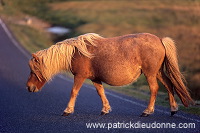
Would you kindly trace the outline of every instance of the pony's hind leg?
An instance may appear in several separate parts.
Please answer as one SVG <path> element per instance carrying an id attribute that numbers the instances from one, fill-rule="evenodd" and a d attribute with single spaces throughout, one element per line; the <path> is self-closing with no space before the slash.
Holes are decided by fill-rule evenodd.
<path id="1" fill-rule="evenodd" d="M 149 76 L 145 75 L 147 79 L 147 81 L 149 85 L 150 91 L 151 93 L 149 102 L 148 106 L 143 112 L 141 116 L 142 117 L 146 117 L 153 113 L 154 113 L 154 109 L 155 103 L 156 98 L 158 89 L 159 88 L 156 76 Z"/>
<path id="2" fill-rule="evenodd" d="M 70 99 L 67 107 L 64 111 L 63 116 L 67 116 L 75 111 L 74 110 L 74 109 L 76 98 L 81 87 L 85 79 L 85 78 L 80 77 L 78 76 L 74 76 L 74 83 L 71 93 Z"/>
<path id="3" fill-rule="evenodd" d="M 169 79 L 165 74 L 162 69 L 158 74 L 157 77 L 163 85 L 164 85 L 168 92 L 169 99 L 171 111 L 171 116 L 173 116 L 176 112 L 177 114 L 178 108 L 178 106 L 175 100 L 174 96 L 173 85 L 171 81 Z"/>
<path id="4" fill-rule="evenodd" d="M 102 84 L 101 81 L 92 81 L 96 89 L 98 94 L 100 97 L 102 101 L 103 107 L 102 108 L 101 115 L 105 115 L 109 113 L 111 110 L 111 106 L 110 108 L 109 102 L 106 97 L 104 89 Z"/>

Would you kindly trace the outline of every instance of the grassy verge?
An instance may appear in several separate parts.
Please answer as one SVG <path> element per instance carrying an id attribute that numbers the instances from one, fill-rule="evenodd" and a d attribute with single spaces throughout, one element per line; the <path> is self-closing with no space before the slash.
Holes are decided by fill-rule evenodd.
<path id="1" fill-rule="evenodd" d="M 53 44 L 51 38 L 49 34 L 42 29 L 38 27 L 34 26 L 37 24 L 34 24 L 39 22 L 35 18 L 33 24 L 28 24 L 26 21 L 27 18 L 29 18 L 33 17 L 26 13 L 24 13 L 21 6 L 26 6 L 22 4 L 20 7 L 21 1 L 19 0 L 11 0 L 7 1 L 3 0 L 4 5 L 0 5 L 0 16 L 6 23 L 12 31 L 14 35 L 22 45 L 24 47 L 29 51 L 32 53 L 38 51 L 38 50 L 46 48 Z M 30 6 L 32 3 L 32 1 L 30 1 Z"/>
<path id="2" fill-rule="evenodd" d="M 41 49 L 44 49 L 52 45 L 53 44 L 49 37 L 50 36 L 44 35 L 47 34 L 47 33 L 43 31 L 39 31 L 35 29 L 25 25 L 23 25 L 9 24 L 10 29 L 12 30 L 16 38 L 18 38 L 18 40 L 23 47 L 27 49 L 30 53 L 33 53 Z"/>
<path id="3" fill-rule="evenodd" d="M 199 100 L 200 94 L 199 86 L 200 74 L 200 60 L 199 55 L 200 29 L 199 0 L 192 1 L 184 0 L 173 1 L 175 0 L 139 1 L 125 1 L 118 0 L 116 1 L 86 1 L 82 0 L 78 1 L 55 2 L 54 0 L 42 0 L 39 2 L 35 0 L 24 1 L 22 0 L 11 0 L 5 1 L 5 5 L 0 7 L 0 15 L 3 15 L 6 19 L 9 26 L 22 45 L 31 52 L 48 47 L 53 43 L 49 35 L 44 30 L 38 29 L 29 25 L 23 25 L 19 23 L 15 23 L 15 21 L 19 21 L 25 18 L 25 16 L 35 16 L 46 21 L 52 25 L 60 25 L 71 29 L 74 31 L 68 36 L 64 36 L 63 38 L 73 37 L 83 33 L 94 32 L 102 35 L 106 37 L 116 36 L 125 34 L 141 32 L 149 32 L 158 35 L 159 37 L 168 36 L 172 37 L 177 43 L 181 69 L 186 72 L 185 75 L 188 81 L 188 85 L 191 90 L 193 98 Z M 125 87 L 113 87 L 105 85 L 105 87 L 118 92 L 144 100 L 148 100 L 149 93 L 148 86 L 143 75 L 138 81 L 132 85 Z M 161 90 L 158 95 L 157 104 L 161 105 L 168 106 L 167 94 L 161 85 Z M 200 111 L 199 106 L 187 109 L 181 106 L 181 110 L 200 115 Z"/>

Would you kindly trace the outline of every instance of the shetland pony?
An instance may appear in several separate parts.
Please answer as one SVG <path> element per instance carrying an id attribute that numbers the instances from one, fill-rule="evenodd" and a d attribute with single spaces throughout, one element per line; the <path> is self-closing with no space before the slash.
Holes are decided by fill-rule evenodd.
<path id="1" fill-rule="evenodd" d="M 154 106 L 159 86 L 157 80 L 158 80 L 167 88 L 171 110 L 171 115 L 174 115 L 179 109 L 174 97 L 174 92 L 176 92 L 183 104 L 186 107 L 193 103 L 193 101 L 189 94 L 184 82 L 185 81 L 179 69 L 176 52 L 176 48 L 173 40 L 167 37 L 161 39 L 154 35 L 148 33 L 132 34 L 110 38 L 104 38 L 94 33 L 90 33 L 82 35 L 75 38 L 67 39 L 63 41 L 59 42 L 47 49 L 39 51 L 31 55 L 34 57 L 28 62 L 31 70 L 27 83 L 27 87 L 30 92 L 36 92 L 40 90 L 46 82 L 50 80 L 54 75 L 62 71 L 70 71 L 74 76 L 74 84 L 71 93 L 70 99 L 67 107 L 64 111 L 63 115 L 66 116 L 74 112 L 75 101 L 78 93 L 85 79 L 90 79 L 95 87 L 102 101 L 103 106 L 101 113 L 103 115 L 108 114 L 111 109 L 109 102 L 106 97 L 102 83 L 103 82 L 113 86 L 120 86 L 129 84 L 136 80 L 142 73 L 145 75 L 151 92 L 148 106 L 143 112 L 141 116 L 145 117 L 148 116 L 154 112 Z"/>

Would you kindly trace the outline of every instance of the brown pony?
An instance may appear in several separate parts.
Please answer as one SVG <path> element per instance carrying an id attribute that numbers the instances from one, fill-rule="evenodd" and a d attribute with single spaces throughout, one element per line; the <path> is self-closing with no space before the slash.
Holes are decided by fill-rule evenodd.
<path id="1" fill-rule="evenodd" d="M 158 89 L 159 88 L 157 79 L 165 86 L 168 92 L 171 110 L 171 115 L 174 115 L 178 110 L 178 106 L 174 98 L 174 90 L 181 100 L 184 106 L 188 106 L 194 103 L 188 92 L 184 82 L 185 81 L 179 69 L 176 52 L 176 48 L 173 40 L 167 37 L 161 39 L 154 35 L 148 33 L 132 34 L 110 38 L 104 38 L 94 33 L 81 35 L 75 38 L 67 39 L 56 44 L 47 49 L 39 51 L 31 55 L 34 57 L 28 62 L 31 70 L 30 76 L 27 82 L 27 87 L 30 92 L 36 92 L 40 90 L 46 82 L 50 80 L 54 75 L 64 70 L 70 71 L 74 76 L 74 84 L 71 93 L 70 102 L 69 100 L 68 106 L 64 111 L 63 115 L 66 116 L 74 112 L 75 101 L 78 93 L 85 79 L 90 79 L 93 83 L 102 101 L 103 106 L 101 115 L 108 114 L 111 109 L 109 102 L 106 97 L 102 83 L 103 82 L 113 86 L 120 86 L 129 84 L 136 80 L 143 72 L 149 85 L 151 94 L 148 106 L 143 112 L 141 116 L 148 116 L 154 112 L 154 106 Z"/>

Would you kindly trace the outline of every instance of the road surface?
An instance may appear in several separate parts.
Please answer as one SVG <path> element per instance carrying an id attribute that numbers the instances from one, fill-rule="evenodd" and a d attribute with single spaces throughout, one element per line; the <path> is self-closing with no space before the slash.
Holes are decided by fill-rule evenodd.
<path id="1" fill-rule="evenodd" d="M 61 116 L 68 102 L 73 80 L 68 78 L 64 78 L 60 76 L 55 77 L 52 82 L 45 85 L 41 92 L 35 93 L 30 93 L 26 90 L 25 86 L 29 73 L 28 61 L 31 55 L 18 44 L 2 21 L 0 20 L 1 25 L 0 26 L 0 133 L 57 133 L 80 132 L 155 132 L 166 132 L 173 133 L 171 132 L 181 133 L 185 132 L 190 133 L 196 133 L 200 132 L 200 117 L 193 115 L 184 113 L 180 111 L 175 117 L 170 117 L 170 112 L 168 108 L 157 106 L 154 114 L 146 118 L 138 117 L 147 106 L 147 102 L 142 101 L 120 94 L 107 90 L 106 93 L 112 107 L 112 111 L 110 114 L 103 116 L 99 116 L 101 109 L 101 101 L 94 88 L 89 85 L 83 85 L 76 102 L 75 113 L 67 117 Z M 98 127 L 92 127 L 90 128 L 85 125 L 89 123 L 103 124 Z M 171 128 L 159 128 L 163 122 L 166 126 L 166 122 L 170 124 Z M 189 123 L 191 127 L 192 123 L 196 127 L 189 129 Z M 146 128 L 142 128 L 142 124 L 147 124 Z M 188 128 L 182 128 L 178 128 L 179 126 Z M 148 127 L 149 124 L 152 128 Z"/>

